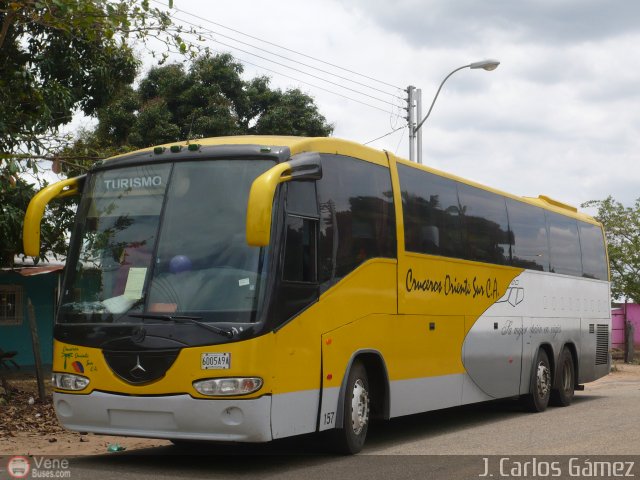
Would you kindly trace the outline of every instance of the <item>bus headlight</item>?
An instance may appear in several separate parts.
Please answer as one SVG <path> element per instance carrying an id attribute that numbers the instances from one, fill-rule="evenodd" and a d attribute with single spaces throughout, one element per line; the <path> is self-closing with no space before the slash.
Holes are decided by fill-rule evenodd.
<path id="1" fill-rule="evenodd" d="M 70 390 L 75 391 L 82 390 L 87 387 L 90 382 L 88 378 L 78 375 L 66 373 L 56 373 L 55 371 L 52 375 L 52 385 L 56 388 L 64 390 Z"/>
<path id="2" fill-rule="evenodd" d="M 260 389 L 263 384 L 263 379 L 256 377 L 248 377 L 244 378 L 229 378 L 207 379 L 193 382 L 193 386 L 200 394 L 210 396 L 223 396 L 244 395 L 252 393 Z"/>

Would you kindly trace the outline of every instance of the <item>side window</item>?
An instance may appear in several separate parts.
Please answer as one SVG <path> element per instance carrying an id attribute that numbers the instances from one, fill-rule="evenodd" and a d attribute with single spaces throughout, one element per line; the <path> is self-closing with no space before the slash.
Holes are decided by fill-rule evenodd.
<path id="1" fill-rule="evenodd" d="M 462 210 L 467 254 L 465 258 L 476 261 L 498 264 L 506 264 L 510 262 L 510 246 L 506 205 L 504 197 L 481 189 L 463 184 L 458 184 L 458 192 Z"/>
<path id="2" fill-rule="evenodd" d="M 283 281 L 314 283 L 317 282 L 317 250 L 316 246 L 317 238 L 318 212 L 315 181 L 292 181 L 287 183 L 286 208 L 285 255 L 283 269 Z"/>
<path id="3" fill-rule="evenodd" d="M 546 212 L 549 234 L 550 256 L 550 271 L 557 273 L 578 276 L 582 276 L 582 271 L 581 254 L 577 222 L 575 219 L 570 218 L 551 212 Z"/>
<path id="4" fill-rule="evenodd" d="M 461 258 L 465 258 L 465 253 L 462 245 L 460 211 L 456 183 L 452 180 L 403 165 L 398 165 L 403 206 L 405 242 L 405 247 L 407 251 Z"/>
<path id="5" fill-rule="evenodd" d="M 290 215 L 287 215 L 285 249 L 285 258 L 283 272 L 283 279 L 287 281 L 312 283 L 317 281 L 316 270 L 317 261 L 316 256 L 317 220 Z"/>
<path id="6" fill-rule="evenodd" d="M 318 262 L 318 252 L 317 248 L 319 223 L 316 190 L 316 183 L 312 181 L 293 180 L 283 185 L 285 194 L 285 212 L 283 237 L 282 241 L 280 282 L 276 290 L 269 316 L 269 322 L 280 325 L 293 317 L 318 299 L 319 291 L 317 270 Z"/>
<path id="7" fill-rule="evenodd" d="M 608 270 L 603 233 L 599 226 L 582 222 L 578 222 L 582 256 L 583 276 L 587 278 L 592 278 L 602 280 L 608 280 Z"/>
<path id="8" fill-rule="evenodd" d="M 287 213 L 318 218 L 318 209 L 316 195 L 316 185 L 315 181 L 292 181 L 287 183 L 287 198 L 286 205 Z"/>
<path id="9" fill-rule="evenodd" d="M 540 208 L 507 198 L 506 200 L 508 213 L 511 241 L 512 257 L 511 264 L 516 267 L 544 271 L 549 271 L 548 245 L 544 211 Z"/>
<path id="10" fill-rule="evenodd" d="M 369 258 L 380 257 L 396 258 L 395 218 L 390 173 L 388 168 L 346 156 L 334 155 L 322 155 L 323 178 L 317 182 L 320 219 L 319 230 L 319 279 L 322 283 L 342 278 Z"/>

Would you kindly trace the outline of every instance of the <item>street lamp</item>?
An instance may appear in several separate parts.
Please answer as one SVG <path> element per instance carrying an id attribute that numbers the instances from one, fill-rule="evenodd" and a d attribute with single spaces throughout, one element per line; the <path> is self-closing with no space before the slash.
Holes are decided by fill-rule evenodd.
<path id="1" fill-rule="evenodd" d="M 498 60 L 483 60 L 459 67 L 450 72 L 442 81 L 433 99 L 427 114 L 414 126 L 413 103 L 416 99 L 416 115 L 419 120 L 421 113 L 421 90 L 417 90 L 412 86 L 408 87 L 409 101 L 409 129 L 410 151 L 410 160 L 415 162 L 414 153 L 414 142 L 417 136 L 417 159 L 418 163 L 422 164 L 422 142 L 421 127 L 430 115 L 440 92 L 444 84 L 452 75 L 458 71 L 466 68 L 475 69 L 482 69 L 486 71 L 492 71 L 496 69 L 500 63 Z"/>

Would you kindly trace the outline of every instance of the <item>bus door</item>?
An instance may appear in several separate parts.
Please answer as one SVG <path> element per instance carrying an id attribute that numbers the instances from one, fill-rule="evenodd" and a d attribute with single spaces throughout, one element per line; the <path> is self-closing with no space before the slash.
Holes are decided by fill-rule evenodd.
<path id="1" fill-rule="evenodd" d="M 272 400 L 272 433 L 274 438 L 278 438 L 315 431 L 320 399 L 320 387 L 321 355 L 314 312 L 311 307 L 317 303 L 319 293 L 317 269 L 317 243 L 319 218 L 315 182 L 311 180 L 289 181 L 285 187 L 285 209 L 283 234 L 279 240 L 281 250 L 279 266 L 277 273 L 274 315 L 281 324 L 277 329 L 275 366 L 276 388 Z"/>

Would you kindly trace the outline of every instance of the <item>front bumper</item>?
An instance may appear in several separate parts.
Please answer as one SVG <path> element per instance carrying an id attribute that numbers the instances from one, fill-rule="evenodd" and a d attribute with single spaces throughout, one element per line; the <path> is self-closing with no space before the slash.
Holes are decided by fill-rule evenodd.
<path id="1" fill-rule="evenodd" d="M 160 396 L 127 396 L 94 391 L 87 395 L 54 393 L 53 402 L 59 421 L 70 430 L 103 434 L 155 438 L 242 442 L 264 442 L 272 440 L 271 425 L 271 396 L 242 400 L 195 399 L 188 395 Z"/>

